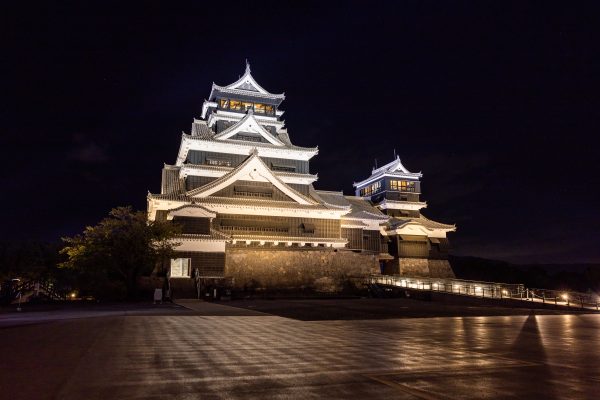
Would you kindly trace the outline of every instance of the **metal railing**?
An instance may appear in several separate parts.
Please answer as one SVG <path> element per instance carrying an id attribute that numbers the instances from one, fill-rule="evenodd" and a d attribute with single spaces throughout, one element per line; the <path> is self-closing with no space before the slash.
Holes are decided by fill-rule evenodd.
<path id="1" fill-rule="evenodd" d="M 455 279 L 419 277 L 410 277 L 391 275 L 372 275 L 367 278 L 368 283 L 410 289 L 447 293 L 475 297 L 501 299 L 510 299 L 550 304 L 600 310 L 600 296 L 594 293 L 587 293 L 541 289 L 530 289 L 521 284 L 513 284 Z"/>
<path id="2" fill-rule="evenodd" d="M 55 289 L 52 283 L 47 282 L 43 281 L 34 280 L 30 280 L 19 284 L 15 289 L 15 294 L 19 294 L 20 297 L 37 297 L 43 295 L 49 299 L 57 301 L 65 300 L 66 296 Z"/>

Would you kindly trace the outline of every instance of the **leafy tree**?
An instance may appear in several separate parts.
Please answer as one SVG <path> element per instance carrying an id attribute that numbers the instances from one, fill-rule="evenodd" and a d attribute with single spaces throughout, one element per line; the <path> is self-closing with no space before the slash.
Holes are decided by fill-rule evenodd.
<path id="1" fill-rule="evenodd" d="M 119 207 L 110 211 L 109 216 L 95 226 L 87 227 L 82 234 L 69 238 L 63 238 L 67 245 L 60 252 L 68 256 L 67 261 L 61 263 L 61 267 L 76 270 L 80 273 L 82 289 L 96 295 L 101 294 L 118 296 L 124 292 L 129 299 L 136 298 L 138 289 L 138 278 L 151 272 L 158 261 L 163 261 L 171 256 L 176 245 L 173 239 L 180 232 L 179 227 L 169 222 L 157 221 L 147 221 L 146 213 L 141 211 L 133 211 L 131 207 Z"/>

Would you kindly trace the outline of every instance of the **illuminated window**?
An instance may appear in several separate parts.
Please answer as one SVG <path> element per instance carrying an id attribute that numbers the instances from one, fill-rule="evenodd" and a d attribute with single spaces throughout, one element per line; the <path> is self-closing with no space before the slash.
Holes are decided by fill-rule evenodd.
<path id="1" fill-rule="evenodd" d="M 390 188 L 391 190 L 407 192 L 414 192 L 416 187 L 415 182 L 400 180 L 391 180 L 390 183 Z"/>
<path id="2" fill-rule="evenodd" d="M 264 114 L 265 112 L 265 106 L 264 104 L 260 104 L 256 103 L 255 105 L 254 103 L 254 110 L 256 113 L 260 113 Z"/>
<path id="3" fill-rule="evenodd" d="M 229 108 L 229 100 L 227 99 L 221 99 L 219 103 L 220 107 L 220 108 L 227 109 Z"/>
<path id="4" fill-rule="evenodd" d="M 208 165 L 219 166 L 223 166 L 230 167 L 231 165 L 231 161 L 227 160 L 219 159 L 213 159 L 207 158 L 206 160 L 206 164 Z"/>
<path id="5" fill-rule="evenodd" d="M 249 102 L 242 102 L 241 104 L 243 112 L 253 108 L 253 103 Z"/>
<path id="6" fill-rule="evenodd" d="M 265 105 L 265 113 L 269 115 L 273 115 L 274 113 L 274 107 L 271 105 Z"/>
<path id="7" fill-rule="evenodd" d="M 178 258 L 176 259 L 171 259 L 170 272 L 170 277 L 190 277 L 191 258 Z"/>
<path id="8" fill-rule="evenodd" d="M 241 110 L 242 105 L 240 101 L 235 100 L 231 100 L 230 103 L 230 109 L 233 110 Z"/>
<path id="9" fill-rule="evenodd" d="M 379 192 L 377 191 L 381 190 L 382 184 L 381 186 L 381 181 L 378 181 L 360 190 L 360 195 L 363 196 L 370 196 L 374 193 Z"/>

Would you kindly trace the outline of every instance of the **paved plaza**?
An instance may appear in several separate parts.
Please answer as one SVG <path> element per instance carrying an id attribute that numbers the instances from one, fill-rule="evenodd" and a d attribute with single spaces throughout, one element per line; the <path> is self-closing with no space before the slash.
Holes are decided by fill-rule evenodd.
<path id="1" fill-rule="evenodd" d="M 0 314 L 0 398 L 5 399 L 290 399 L 320 398 L 359 399 L 455 399 L 464 398 L 593 399 L 600 393 L 600 314 L 538 315 L 522 310 L 523 315 L 505 315 L 457 317 L 306 320 L 287 318 L 256 311 L 266 307 L 250 303 L 244 308 L 189 301 L 181 303 L 184 307 L 170 305 L 94 310 L 54 311 Z M 368 309 L 369 299 L 341 302 L 339 307 Z M 409 309 L 414 304 L 389 299 L 376 303 Z M 332 307 L 326 300 L 313 300 L 313 307 Z"/>

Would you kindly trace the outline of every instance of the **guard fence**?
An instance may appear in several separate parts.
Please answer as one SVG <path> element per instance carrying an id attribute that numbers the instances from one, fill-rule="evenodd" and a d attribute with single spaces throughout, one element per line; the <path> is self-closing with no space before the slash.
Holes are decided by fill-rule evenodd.
<path id="1" fill-rule="evenodd" d="M 372 275 L 367 278 L 368 284 L 436 292 L 440 292 L 475 297 L 501 299 L 509 299 L 542 303 L 546 303 L 565 306 L 600 310 L 600 297 L 595 293 L 585 293 L 569 291 L 559 291 L 555 290 L 526 288 L 523 284 L 513 284 L 467 280 L 443 278 L 411 277 L 391 275 Z"/>

